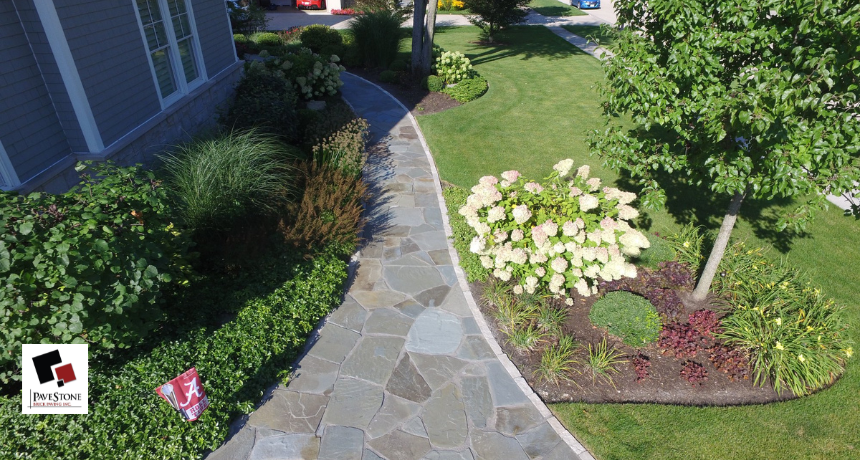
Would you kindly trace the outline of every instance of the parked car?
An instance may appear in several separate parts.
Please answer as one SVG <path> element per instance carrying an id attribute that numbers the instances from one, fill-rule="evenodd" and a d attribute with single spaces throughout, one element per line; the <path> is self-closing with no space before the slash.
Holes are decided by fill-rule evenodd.
<path id="1" fill-rule="evenodd" d="M 325 5 L 324 0 L 297 0 L 297 8 L 302 9 L 324 9 Z"/>
<path id="2" fill-rule="evenodd" d="M 572 0 L 571 3 L 572 6 L 576 6 L 580 9 L 600 9 L 600 0 Z"/>

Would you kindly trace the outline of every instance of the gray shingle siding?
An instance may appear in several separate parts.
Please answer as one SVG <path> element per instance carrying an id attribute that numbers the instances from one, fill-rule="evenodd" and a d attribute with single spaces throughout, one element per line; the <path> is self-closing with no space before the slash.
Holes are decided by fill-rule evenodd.
<path id="1" fill-rule="evenodd" d="M 232 41 L 232 34 L 226 14 L 226 2 L 222 0 L 191 0 L 197 30 L 208 77 L 211 78 L 236 61 L 235 53 Z"/>
<path id="2" fill-rule="evenodd" d="M 87 152 L 88 148 L 52 51 L 49 44 L 39 17 L 32 0 L 14 0 L 19 15 L 48 90 L 61 125 L 66 135 L 69 144 L 73 152 Z"/>
<path id="3" fill-rule="evenodd" d="M 159 112 L 161 108 L 134 10 L 133 0 L 54 0 L 57 12 L 104 144 L 108 146 Z"/>
<path id="4" fill-rule="evenodd" d="M 36 61 L 13 3 L 8 1 L 0 1 L 0 54 L 0 73 L 3 83 L 0 87 L 0 139 L 20 180 L 25 181 L 71 153 L 70 148 Z"/>

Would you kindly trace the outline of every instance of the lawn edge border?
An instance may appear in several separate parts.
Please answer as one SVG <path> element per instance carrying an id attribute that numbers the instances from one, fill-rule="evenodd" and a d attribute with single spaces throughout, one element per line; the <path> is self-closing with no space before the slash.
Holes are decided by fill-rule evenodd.
<path id="1" fill-rule="evenodd" d="M 457 253 L 450 242 L 453 236 L 442 191 L 441 182 L 433 156 L 417 121 L 413 114 L 396 98 L 378 85 L 352 73 L 344 72 L 373 86 L 394 100 L 405 111 L 410 122 L 415 129 L 425 154 L 431 167 L 430 171 L 433 179 L 436 195 L 442 210 L 443 225 L 446 236 L 448 250 L 453 264 L 459 285 L 465 295 L 466 302 L 483 336 L 491 348 L 495 356 L 520 389 L 564 442 L 579 456 L 580 460 L 595 460 L 591 454 L 560 422 L 529 385 L 516 367 L 502 350 L 492 334 L 483 315 L 477 306 L 464 273 L 459 263 L 459 258 Z"/>

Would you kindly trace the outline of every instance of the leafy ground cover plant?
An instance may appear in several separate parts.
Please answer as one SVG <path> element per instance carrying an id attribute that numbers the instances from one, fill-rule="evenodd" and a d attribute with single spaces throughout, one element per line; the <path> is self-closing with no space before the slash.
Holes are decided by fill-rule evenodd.
<path id="1" fill-rule="evenodd" d="M 684 363 L 684 365 L 680 373 L 681 377 L 695 386 L 697 385 L 701 386 L 708 378 L 708 371 L 700 364 L 689 360 Z"/>
<path id="2" fill-rule="evenodd" d="M 704 337 L 689 324 L 674 322 L 670 322 L 664 326 L 659 338 L 658 343 L 664 354 L 670 354 L 677 358 L 681 358 L 694 357 L 705 348 Z"/>
<path id="3" fill-rule="evenodd" d="M 607 329 L 609 333 L 622 339 L 625 344 L 635 347 L 640 347 L 656 341 L 659 337 L 662 326 L 659 316 L 656 310 L 646 298 L 625 291 L 609 292 L 594 304 L 589 315 L 591 322 L 596 326 Z"/>
<path id="4" fill-rule="evenodd" d="M 459 102 L 464 103 L 472 101 L 480 97 L 486 93 L 488 89 L 488 85 L 487 80 L 480 76 L 476 76 L 476 77 L 464 79 L 459 82 L 455 86 L 443 88 L 442 92 L 449 95 Z"/>
<path id="5" fill-rule="evenodd" d="M 729 347 L 718 342 L 715 346 L 709 349 L 709 359 L 717 370 L 726 373 L 731 381 L 735 381 L 749 378 L 749 363 L 748 354 L 741 349 L 736 347 Z"/>
<path id="6" fill-rule="evenodd" d="M 579 372 L 575 366 L 581 363 L 576 359 L 575 354 L 579 346 L 574 340 L 572 336 L 560 336 L 557 343 L 550 346 L 545 349 L 541 358 L 540 366 L 535 373 L 540 381 L 546 381 L 553 384 L 557 384 L 562 380 L 567 380 L 572 372 Z"/>
<path id="7" fill-rule="evenodd" d="M 458 187 L 448 187 L 443 189 L 443 196 L 448 214 L 453 217 L 449 221 L 451 226 L 453 237 L 453 245 L 457 251 L 460 259 L 460 266 L 464 269 L 468 282 L 484 281 L 488 279 L 490 275 L 490 270 L 484 268 L 478 255 L 470 251 L 470 242 L 475 231 L 468 225 L 464 219 L 457 215 L 457 211 L 465 204 L 469 193 L 465 190 Z"/>
<path id="8" fill-rule="evenodd" d="M 721 322 L 716 313 L 710 310 L 700 310 L 688 315 L 688 323 L 700 334 L 707 337 L 713 337 L 714 334 L 722 332 L 722 329 L 720 328 Z"/>
<path id="9" fill-rule="evenodd" d="M 308 334 L 322 317 L 339 303 L 346 276 L 345 258 L 352 248 L 332 245 L 321 251 L 314 260 L 306 260 L 294 251 L 271 251 L 272 257 L 260 262 L 258 270 L 235 285 L 220 278 L 202 281 L 174 301 L 190 313 L 180 321 L 166 324 L 162 331 L 172 331 L 169 335 L 156 337 L 137 353 L 130 353 L 125 360 L 90 361 L 90 414 L 81 416 L 47 415 L 36 417 L 20 415 L 20 395 L 0 396 L 0 458 L 152 458 L 175 459 L 200 458 L 209 449 L 214 450 L 227 436 L 231 421 L 253 410 L 265 388 L 284 376 L 284 372 L 302 349 Z M 192 366 L 196 366 L 212 404 L 196 423 L 187 423 L 156 395 L 153 389 Z M 201 325 L 201 318 L 215 319 L 225 312 L 235 318 L 223 325 L 214 320 Z M 183 320 L 197 317 L 197 322 Z"/>
<path id="10" fill-rule="evenodd" d="M 636 374 L 636 382 L 641 382 L 650 376 L 648 370 L 651 365 L 650 359 L 646 356 L 640 353 L 631 358 L 630 362 L 633 367 Z"/>
<path id="11" fill-rule="evenodd" d="M 657 269 L 645 268 L 638 270 L 636 278 L 624 278 L 612 281 L 600 281 L 599 288 L 602 292 L 625 291 L 633 292 L 646 297 L 662 316 L 665 322 L 670 321 L 678 321 L 683 318 L 684 307 L 676 291 L 691 287 L 693 282 L 692 274 L 686 265 L 671 261 L 659 263 Z"/>
<path id="12" fill-rule="evenodd" d="M 470 244 L 470 251 L 481 256 L 481 262 L 486 269 L 493 269 L 493 276 L 503 280 L 518 279 L 517 293 L 546 289 L 555 294 L 561 294 L 566 289 L 576 289 L 580 295 L 587 296 L 596 293 L 598 279 L 611 280 L 636 276 L 636 268 L 625 260 L 625 256 L 637 256 L 649 243 L 640 232 L 630 227 L 627 221 L 636 217 L 639 213 L 628 204 L 635 199 L 635 194 L 601 186 L 600 178 L 589 178 L 589 167 L 583 164 L 571 178 L 572 160 L 563 160 L 554 166 L 554 171 L 542 184 L 521 179 L 518 171 L 504 171 L 501 182 L 495 176 L 485 176 L 471 189 L 473 193 L 459 212 L 476 233 Z"/>
<path id="13" fill-rule="evenodd" d="M 89 343 L 91 352 L 98 356 L 111 350 L 135 345 L 151 331 L 163 317 L 159 302 L 162 291 L 173 283 L 185 283 L 189 272 L 186 254 L 191 245 L 190 240 L 173 222 L 175 214 L 166 189 L 153 173 L 137 167 L 119 167 L 110 162 L 98 164 L 80 163 L 81 183 L 65 194 L 33 193 L 25 196 L 4 192 L 0 193 L 0 324 L 0 389 L 21 377 L 20 351 L 21 343 Z"/>

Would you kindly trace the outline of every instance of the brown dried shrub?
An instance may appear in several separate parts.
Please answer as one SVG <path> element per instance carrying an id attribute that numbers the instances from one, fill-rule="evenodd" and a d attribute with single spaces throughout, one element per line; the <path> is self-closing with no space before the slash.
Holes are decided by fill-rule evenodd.
<path id="1" fill-rule="evenodd" d="M 359 235 L 364 225 L 362 199 L 367 191 L 366 185 L 361 179 L 330 166 L 307 162 L 298 167 L 305 179 L 304 194 L 294 213 L 294 222 L 281 222 L 280 229 L 286 241 L 299 248 L 308 250 L 335 242 L 344 245 L 356 246 L 359 241 Z"/>

